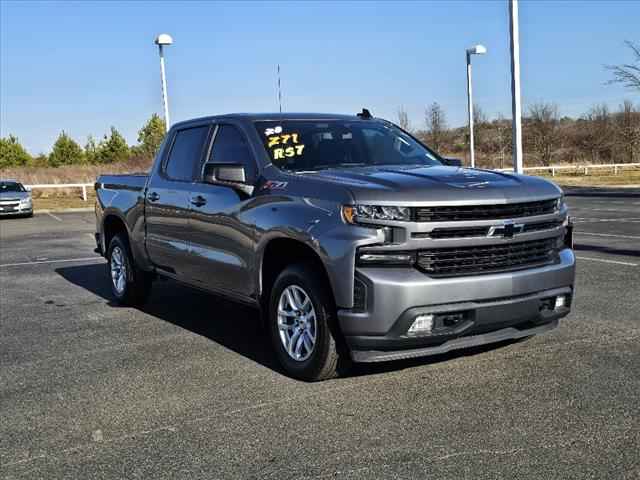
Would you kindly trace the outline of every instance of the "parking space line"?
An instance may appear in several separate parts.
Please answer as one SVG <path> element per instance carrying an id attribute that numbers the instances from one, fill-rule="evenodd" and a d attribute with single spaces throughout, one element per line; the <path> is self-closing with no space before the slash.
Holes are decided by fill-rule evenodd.
<path id="1" fill-rule="evenodd" d="M 576 256 L 576 259 L 581 260 L 595 261 L 599 262 L 606 263 L 621 265 L 637 267 L 638 265 L 639 264 L 628 262 L 624 262 L 620 261 L 610 260 L 598 258 L 588 257 Z"/>
<path id="2" fill-rule="evenodd" d="M 85 257 L 68 259 L 52 260 L 35 261 L 14 263 L 4 264 L 0 264 L 0 268 L 4 267 L 23 266 L 41 264 L 61 263 L 66 262 L 75 262 L 93 260 L 102 260 L 102 257 L 96 256 L 91 257 Z"/>
<path id="3" fill-rule="evenodd" d="M 587 223 L 610 222 L 615 222 L 636 223 L 640 223 L 640 218 L 636 217 L 626 218 L 599 218 L 577 217 L 571 217 L 577 223 Z"/>
<path id="4" fill-rule="evenodd" d="M 574 234 L 579 235 L 599 236 L 606 237 L 622 238 L 627 239 L 640 239 L 640 236 L 629 235 L 615 234 L 594 233 L 594 232 L 575 231 Z"/>
<path id="5" fill-rule="evenodd" d="M 56 220 L 60 222 L 64 221 L 63 220 L 55 215 L 49 212 L 47 212 L 47 216 L 48 215 Z"/>
<path id="6" fill-rule="evenodd" d="M 631 213 L 630 210 L 626 209 L 622 209 L 602 208 L 597 208 L 583 207 L 573 206 L 569 209 L 573 211 L 576 210 L 583 210 L 601 212 L 614 212 L 627 213 Z"/>

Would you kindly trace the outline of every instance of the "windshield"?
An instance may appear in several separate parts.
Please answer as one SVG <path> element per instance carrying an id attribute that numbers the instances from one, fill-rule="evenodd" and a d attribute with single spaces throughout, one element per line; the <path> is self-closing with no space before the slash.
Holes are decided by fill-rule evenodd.
<path id="1" fill-rule="evenodd" d="M 0 193 L 9 192 L 24 192 L 25 190 L 23 186 L 19 183 L 15 182 L 0 182 Z"/>
<path id="2" fill-rule="evenodd" d="M 437 155 L 429 150 L 398 128 L 390 124 L 372 120 L 353 121 L 335 120 L 284 120 L 280 121 L 256 121 L 256 127 L 273 164 L 282 169 L 290 171 L 311 171 L 332 168 L 345 168 L 363 166 L 401 165 L 440 165 Z"/>

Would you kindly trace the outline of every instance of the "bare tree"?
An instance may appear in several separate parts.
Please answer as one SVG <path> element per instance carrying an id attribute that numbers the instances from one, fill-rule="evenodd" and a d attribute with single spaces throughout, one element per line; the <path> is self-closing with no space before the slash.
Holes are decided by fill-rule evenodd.
<path id="1" fill-rule="evenodd" d="M 400 107 L 399 107 L 397 112 L 398 120 L 398 125 L 404 130 L 408 132 L 412 131 L 411 130 L 411 126 L 409 118 L 407 113 L 403 106 L 402 106 Z"/>
<path id="2" fill-rule="evenodd" d="M 633 64 L 611 65 L 607 65 L 606 68 L 612 72 L 613 78 L 607 83 L 619 83 L 630 89 L 640 91 L 640 46 L 630 41 L 625 41 L 625 44 L 632 50 L 634 57 Z"/>
<path id="3" fill-rule="evenodd" d="M 488 118 L 481 106 L 474 104 L 473 110 L 474 130 L 474 145 L 476 152 L 487 153 L 487 151 L 490 147 L 489 142 L 489 127 Z"/>
<path id="4" fill-rule="evenodd" d="M 615 117 L 614 127 L 616 131 L 617 148 L 622 151 L 629 162 L 634 162 L 640 148 L 640 110 L 634 106 L 630 100 L 625 100 L 616 114 Z"/>
<path id="5" fill-rule="evenodd" d="M 505 119 L 503 115 L 499 114 L 497 119 L 493 121 L 491 125 L 492 135 L 490 138 L 490 142 L 491 150 L 500 155 L 500 168 L 505 168 L 505 155 L 510 152 L 512 147 L 512 124 L 509 119 Z"/>
<path id="6" fill-rule="evenodd" d="M 474 128 L 476 125 L 481 126 L 482 126 L 488 123 L 488 118 L 482 107 L 477 104 L 474 104 L 473 109 Z"/>
<path id="7" fill-rule="evenodd" d="M 578 133 L 582 150 L 588 153 L 592 162 L 597 163 L 603 158 L 612 158 L 612 150 L 614 143 L 614 134 L 612 117 L 606 104 L 594 105 L 580 120 L 580 126 Z"/>
<path id="8" fill-rule="evenodd" d="M 434 150 L 438 151 L 446 144 L 448 129 L 445 112 L 437 102 L 434 102 L 425 109 L 425 113 L 426 135 L 427 141 Z"/>
<path id="9" fill-rule="evenodd" d="M 529 116 L 525 120 L 524 125 L 525 141 L 531 151 L 538 156 L 543 165 L 550 165 L 553 154 L 560 141 L 558 108 L 556 104 L 540 102 L 529 106 L 528 111 Z"/>

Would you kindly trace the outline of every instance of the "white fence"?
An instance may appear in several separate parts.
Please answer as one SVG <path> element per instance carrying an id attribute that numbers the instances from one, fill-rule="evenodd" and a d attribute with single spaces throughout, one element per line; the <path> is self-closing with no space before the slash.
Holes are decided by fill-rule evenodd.
<path id="1" fill-rule="evenodd" d="M 577 173 L 581 172 L 585 175 L 589 175 L 589 170 L 604 169 L 612 169 L 614 174 L 617 175 L 619 171 L 630 167 L 635 168 L 640 167 L 640 163 L 624 163 L 620 164 L 577 165 L 548 166 L 536 167 L 528 167 L 524 168 L 525 172 L 545 171 L 550 172 L 552 176 L 556 176 L 556 171 L 562 171 L 569 170 Z M 29 190 L 40 189 L 73 188 L 81 189 L 83 201 L 87 201 L 87 188 L 93 188 L 94 183 L 75 183 L 71 184 L 49 184 L 25 185 Z M 512 171 L 512 169 L 495 169 L 498 171 Z"/>
<path id="2" fill-rule="evenodd" d="M 619 170 L 630 167 L 640 167 L 640 163 L 624 163 L 620 164 L 608 164 L 586 165 L 571 165 L 553 166 L 529 167 L 523 168 L 524 172 L 533 171 L 544 171 L 551 172 L 552 176 L 555 176 L 557 171 L 569 170 L 577 173 L 581 172 L 585 175 L 589 175 L 589 170 L 594 169 L 612 169 L 615 175 L 617 175 Z M 512 171 L 512 169 L 495 169 L 498 171 Z"/>
<path id="3" fill-rule="evenodd" d="M 39 189 L 46 189 L 69 188 L 76 188 L 81 189 L 83 201 L 87 201 L 87 188 L 93 188 L 94 184 L 92 183 L 75 183 L 71 184 L 47 184 L 27 185 L 24 187 L 30 190 Z"/>

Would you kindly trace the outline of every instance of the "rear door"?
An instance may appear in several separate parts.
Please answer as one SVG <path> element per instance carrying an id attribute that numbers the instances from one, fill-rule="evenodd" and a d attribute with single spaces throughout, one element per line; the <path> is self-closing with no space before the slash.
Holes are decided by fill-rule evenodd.
<path id="1" fill-rule="evenodd" d="M 247 208 L 253 197 L 230 186 L 204 183 L 201 176 L 193 186 L 191 196 L 190 237 L 192 256 L 193 277 L 205 287 L 223 291 L 237 296 L 248 297 L 254 292 L 254 276 L 250 273 L 254 270 L 255 256 L 255 229 Z M 231 124 L 220 124 L 216 126 L 211 152 L 205 163 L 245 165 L 246 184 L 255 184 L 257 176 L 257 167 L 249 141 L 239 126 Z"/>
<path id="2" fill-rule="evenodd" d="M 152 175 L 147 191 L 145 213 L 147 236 L 147 249 L 151 260 L 160 270 L 188 281 L 188 270 L 187 265 L 189 253 L 188 248 L 188 217 L 190 209 L 190 194 L 194 179 L 202 160 L 210 129 L 210 124 L 192 126 L 177 130 L 173 134 L 172 142 L 167 154 Z"/>

